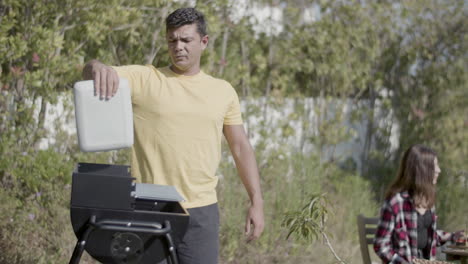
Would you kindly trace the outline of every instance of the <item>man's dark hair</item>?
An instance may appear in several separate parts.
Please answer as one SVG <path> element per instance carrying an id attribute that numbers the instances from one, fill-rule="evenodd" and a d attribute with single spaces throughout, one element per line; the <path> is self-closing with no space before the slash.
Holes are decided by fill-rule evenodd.
<path id="1" fill-rule="evenodd" d="M 192 24 L 196 23 L 197 27 L 197 31 L 201 37 L 207 35 L 206 24 L 205 19 L 203 14 L 194 8 L 180 8 L 171 13 L 166 19 L 166 31 L 173 29 L 178 28 L 185 25 Z"/>

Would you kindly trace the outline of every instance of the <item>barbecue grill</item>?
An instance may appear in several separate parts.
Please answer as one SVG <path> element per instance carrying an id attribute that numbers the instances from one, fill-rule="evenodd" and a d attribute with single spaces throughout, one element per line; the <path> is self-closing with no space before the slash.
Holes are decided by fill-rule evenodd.
<path id="1" fill-rule="evenodd" d="M 74 170 L 72 178 L 71 206 L 70 210 L 73 229 L 77 238 L 77 242 L 70 260 L 69 264 L 78 264 L 84 250 L 101 263 L 112 264 L 150 264 L 158 263 L 166 259 L 169 263 L 177 264 L 176 247 L 187 230 L 189 218 L 187 211 L 180 204 L 181 198 L 176 191 L 168 186 L 159 186 L 148 184 L 138 184 L 130 175 L 130 166 L 84 163 L 79 163 Z"/>

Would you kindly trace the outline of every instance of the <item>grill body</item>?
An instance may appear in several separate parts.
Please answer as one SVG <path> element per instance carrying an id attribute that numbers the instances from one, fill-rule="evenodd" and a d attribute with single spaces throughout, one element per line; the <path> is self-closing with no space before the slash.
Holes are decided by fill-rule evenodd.
<path id="1" fill-rule="evenodd" d="M 79 263 L 82 253 L 85 249 L 91 256 L 102 263 L 135 264 L 157 263 L 165 259 L 173 263 L 177 263 L 175 251 L 178 244 L 187 230 L 189 219 L 189 215 L 178 201 L 170 201 L 147 197 L 139 199 L 135 191 L 135 179 L 130 176 L 130 166 L 84 163 L 79 163 L 76 167 L 72 177 L 72 186 L 70 212 L 72 226 L 78 240 L 70 264 Z"/>

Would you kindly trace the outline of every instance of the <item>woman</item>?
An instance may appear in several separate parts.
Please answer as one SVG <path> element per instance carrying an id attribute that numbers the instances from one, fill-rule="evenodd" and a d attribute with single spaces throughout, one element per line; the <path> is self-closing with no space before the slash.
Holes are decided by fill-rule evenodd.
<path id="1" fill-rule="evenodd" d="M 458 236 L 462 236 L 463 232 L 449 233 L 436 229 L 437 218 L 434 206 L 436 195 L 436 185 L 440 170 L 436 154 L 432 149 L 422 145 L 414 145 L 405 152 L 396 178 L 387 191 L 385 201 L 383 205 L 374 243 L 374 250 L 384 263 L 411 263 L 415 259 L 424 259 L 435 260 L 436 247 L 448 241 L 454 241 Z"/>

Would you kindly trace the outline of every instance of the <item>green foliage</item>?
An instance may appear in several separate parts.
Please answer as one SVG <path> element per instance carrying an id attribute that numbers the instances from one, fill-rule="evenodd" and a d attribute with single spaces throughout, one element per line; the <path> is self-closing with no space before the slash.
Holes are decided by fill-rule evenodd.
<path id="1" fill-rule="evenodd" d="M 64 156 L 51 150 L 46 150 L 18 157 L 17 166 L 12 172 L 9 182 L 4 182 L 8 179 L 3 178 L 3 186 L 10 185 L 8 189 L 0 187 L 0 197 L 2 202 L 0 206 L 0 231 L 0 247 L 2 251 L 0 255 L 0 263 L 46 263 L 55 262 L 64 255 L 69 253 L 69 249 L 63 245 L 74 245 L 69 229 L 68 204 L 70 193 L 69 175 L 71 171 L 71 163 L 65 162 Z"/>
<path id="2" fill-rule="evenodd" d="M 282 226 L 287 228 L 289 231 L 286 237 L 287 240 L 293 233 L 300 238 L 304 239 L 309 242 L 318 239 L 321 234 L 325 232 L 325 224 L 328 218 L 329 210 L 330 205 L 325 196 L 325 194 L 312 194 L 307 204 L 299 211 L 290 212 L 285 215 L 283 221 Z"/>

